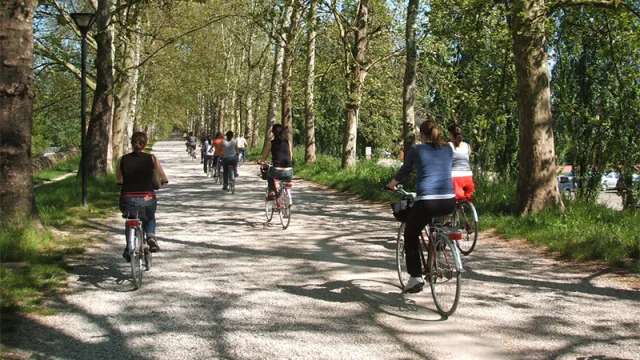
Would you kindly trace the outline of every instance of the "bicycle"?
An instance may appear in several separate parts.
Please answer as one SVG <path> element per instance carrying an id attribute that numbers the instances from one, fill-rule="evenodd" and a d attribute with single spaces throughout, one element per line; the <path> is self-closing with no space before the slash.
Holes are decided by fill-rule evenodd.
<path id="1" fill-rule="evenodd" d="M 290 223 L 291 217 L 291 207 L 292 203 L 291 194 L 292 183 L 278 179 L 276 182 L 276 193 L 273 199 L 269 199 L 268 194 L 269 191 L 267 183 L 265 202 L 265 210 L 267 222 L 272 220 L 274 212 L 278 212 L 283 230 L 287 229 Z M 268 181 L 268 175 L 267 175 L 269 164 L 265 163 L 261 170 L 261 175 L 263 179 Z"/>
<path id="2" fill-rule="evenodd" d="M 236 171 L 234 167 L 235 166 L 229 165 L 229 171 L 228 188 L 232 195 L 235 194 L 235 178 L 236 180 L 235 171 Z"/>
<path id="3" fill-rule="evenodd" d="M 207 161 L 207 177 L 209 177 L 213 178 L 214 174 L 214 167 L 213 158 L 210 157 Z"/>
<path id="4" fill-rule="evenodd" d="M 192 160 L 196 160 L 197 156 L 196 155 L 195 149 L 192 147 L 190 147 L 189 152 L 189 156 Z"/>
<path id="5" fill-rule="evenodd" d="M 453 225 L 458 229 L 463 230 L 462 240 L 456 241 L 457 247 L 463 255 L 468 256 L 474 249 L 476 245 L 478 237 L 478 217 L 474 204 L 475 198 L 471 197 L 458 199 L 456 201 L 456 212 L 455 210 Z"/>
<path id="6" fill-rule="evenodd" d="M 152 254 L 150 251 L 142 224 L 148 222 L 145 207 L 132 207 L 126 210 L 126 215 L 122 214 L 125 219 L 125 231 L 127 246 L 129 253 L 133 281 L 135 289 L 141 288 L 143 275 L 142 266 L 144 265 L 146 272 L 150 270 L 152 263 Z"/>
<path id="7" fill-rule="evenodd" d="M 443 225 L 441 217 L 434 217 L 420 235 L 419 252 L 424 277 L 429 284 L 434 302 L 439 313 L 444 316 L 451 316 L 457 308 L 459 301 L 461 285 L 461 275 L 463 268 L 460 256 L 457 247 L 453 245 L 453 241 L 459 241 L 463 236 L 456 228 Z M 406 268 L 406 263 L 404 241 L 404 231 L 406 224 L 402 220 L 398 230 L 396 252 L 396 262 L 399 281 L 403 290 L 410 276 Z M 412 202 L 415 197 L 415 193 L 405 192 L 400 185 L 397 190 L 403 197 L 403 199 Z M 425 261 L 425 251 L 428 255 Z"/>
<path id="8" fill-rule="evenodd" d="M 214 184 L 222 184 L 223 181 L 222 176 L 222 170 L 221 172 L 222 166 L 222 158 L 218 156 L 215 166 L 215 170 L 212 177 L 214 181 Z"/>

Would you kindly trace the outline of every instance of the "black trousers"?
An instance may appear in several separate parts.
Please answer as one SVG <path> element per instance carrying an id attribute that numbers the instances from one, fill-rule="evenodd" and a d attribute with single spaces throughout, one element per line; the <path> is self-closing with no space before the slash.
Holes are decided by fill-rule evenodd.
<path id="1" fill-rule="evenodd" d="M 421 261 L 419 253 L 420 240 L 419 237 L 423 229 L 431 222 L 431 218 L 436 217 L 449 215 L 454 212 L 456 204 L 455 198 L 440 199 L 416 201 L 410 211 L 406 224 L 404 233 L 405 251 L 407 270 L 411 277 L 420 277 L 422 273 L 421 266 Z"/>
<path id="2" fill-rule="evenodd" d="M 224 158 L 222 163 L 223 167 L 224 177 L 223 187 L 225 190 L 228 186 L 230 172 L 229 169 L 232 168 L 236 171 L 237 171 L 238 158 L 239 157 L 235 156 L 234 157 L 230 157 Z"/>

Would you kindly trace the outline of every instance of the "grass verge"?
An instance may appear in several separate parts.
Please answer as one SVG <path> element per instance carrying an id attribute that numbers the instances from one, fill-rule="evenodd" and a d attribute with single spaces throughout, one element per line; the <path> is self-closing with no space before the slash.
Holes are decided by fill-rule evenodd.
<path id="1" fill-rule="evenodd" d="M 33 176 L 33 180 L 34 184 L 38 184 L 42 183 L 46 181 L 50 181 L 57 177 L 64 175 L 70 172 L 74 172 L 78 171 L 79 167 L 80 159 L 80 155 L 77 155 L 64 160 L 58 163 L 52 167 L 44 170 L 40 171 Z"/>
<path id="2" fill-rule="evenodd" d="M 79 235 L 78 229 L 89 225 L 88 220 L 106 217 L 118 209 L 119 189 L 114 176 L 89 179 L 88 188 L 89 207 L 85 208 L 81 206 L 81 180 L 74 176 L 57 182 L 44 185 L 36 189 L 36 197 L 41 221 L 45 228 L 38 228 L 29 223 L 14 224 L 0 228 L 0 315 L 2 319 L 2 330 L 6 331 L 11 329 L 15 316 L 22 312 L 47 313 L 42 305 L 44 298 L 54 290 L 64 286 L 67 274 L 64 258 L 67 255 L 82 253 L 88 237 Z M 51 231 L 50 227 L 71 230 L 72 235 L 64 235 L 57 231 Z"/>
<path id="3" fill-rule="evenodd" d="M 516 189 L 514 180 L 502 179 L 498 182 L 492 182 L 476 177 L 476 204 L 482 230 L 494 228 L 508 239 L 517 238 L 524 238 L 537 245 L 546 246 L 551 250 L 559 252 L 568 258 L 580 261 L 593 260 L 602 260 L 613 266 L 629 268 L 640 275 L 640 212 L 621 212 L 593 202 L 565 200 L 566 213 L 562 214 L 556 209 L 549 209 L 538 214 L 530 216 L 513 216 L 510 212 Z M 340 168 L 341 162 L 339 158 L 319 154 L 315 164 L 304 164 L 304 152 L 302 148 L 296 148 L 294 152 L 294 175 L 343 191 L 355 194 L 364 199 L 387 201 L 394 201 L 398 199 L 397 195 L 385 192 L 383 188 L 396 173 L 397 168 L 382 166 L 373 161 L 361 161 L 355 170 L 345 171 Z M 250 150 L 247 156 L 253 160 L 258 160 L 261 154 L 255 150 Z M 405 186 L 412 189 L 411 181 Z"/>

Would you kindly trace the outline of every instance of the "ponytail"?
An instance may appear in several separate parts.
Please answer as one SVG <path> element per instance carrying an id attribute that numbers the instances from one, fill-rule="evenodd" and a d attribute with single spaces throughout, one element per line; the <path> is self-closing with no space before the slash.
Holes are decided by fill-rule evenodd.
<path id="1" fill-rule="evenodd" d="M 462 132 L 461 128 L 458 124 L 454 123 L 448 127 L 448 131 L 453 135 L 454 141 L 453 139 L 454 147 L 456 147 L 457 148 L 463 140 L 462 136 Z"/>
<path id="2" fill-rule="evenodd" d="M 430 144 L 431 142 L 431 146 L 435 148 L 439 148 L 442 144 L 439 137 L 439 128 L 436 122 L 428 120 L 423 122 L 420 126 L 420 131 L 425 137 Z"/>

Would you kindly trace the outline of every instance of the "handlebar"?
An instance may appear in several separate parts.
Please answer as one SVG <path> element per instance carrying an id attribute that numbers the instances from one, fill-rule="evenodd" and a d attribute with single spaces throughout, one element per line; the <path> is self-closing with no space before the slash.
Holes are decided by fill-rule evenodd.
<path id="1" fill-rule="evenodd" d="M 417 194 L 413 192 L 408 192 L 404 190 L 402 185 L 398 185 L 395 190 L 385 187 L 385 190 L 393 192 L 396 192 L 403 196 L 403 197 L 413 199 L 417 196 Z"/>

